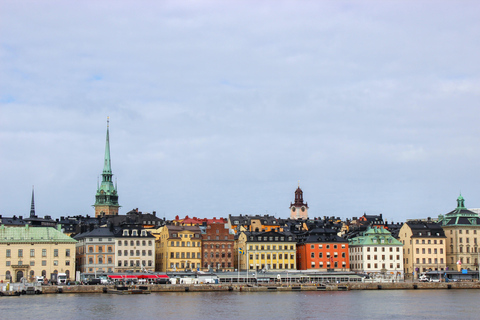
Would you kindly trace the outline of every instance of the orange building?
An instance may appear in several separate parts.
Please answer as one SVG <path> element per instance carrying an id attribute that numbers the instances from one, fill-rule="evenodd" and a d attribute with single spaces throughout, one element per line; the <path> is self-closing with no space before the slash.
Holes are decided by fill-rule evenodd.
<path id="1" fill-rule="evenodd" d="M 342 238 L 337 235 L 335 230 L 331 229 L 320 228 L 310 231 L 305 238 L 299 240 L 297 244 L 297 270 L 336 271 L 349 271 L 349 251 L 348 240 Z"/>

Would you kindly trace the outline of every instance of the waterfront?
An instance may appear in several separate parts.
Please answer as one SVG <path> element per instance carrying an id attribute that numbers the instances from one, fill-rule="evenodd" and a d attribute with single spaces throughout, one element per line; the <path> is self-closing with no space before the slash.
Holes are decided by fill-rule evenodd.
<path id="1" fill-rule="evenodd" d="M 57 318 L 77 320 L 84 319 L 137 319 L 141 318 L 186 319 L 314 319 L 322 318 L 331 319 L 450 319 L 454 318 L 471 319 L 478 319 L 478 302 L 480 298 L 480 290 L 390 290 L 331 292 L 259 292 L 252 293 L 236 292 L 209 292 L 155 293 L 148 295 L 73 294 L 50 294 L 15 297 L 0 297 L 0 313 L 3 319 L 48 319 Z"/>

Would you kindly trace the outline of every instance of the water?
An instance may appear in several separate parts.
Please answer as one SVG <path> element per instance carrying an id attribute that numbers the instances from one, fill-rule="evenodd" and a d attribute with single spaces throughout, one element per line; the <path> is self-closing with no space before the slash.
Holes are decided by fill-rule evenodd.
<path id="1" fill-rule="evenodd" d="M 346 319 L 478 319 L 480 312 L 480 290 L 376 290 L 370 291 L 327 292 L 265 292 L 261 293 L 215 292 L 153 293 L 149 295 L 71 294 L 41 295 L 0 298 L 0 319 L 60 319 L 64 320 L 99 319 L 182 319 Z"/>

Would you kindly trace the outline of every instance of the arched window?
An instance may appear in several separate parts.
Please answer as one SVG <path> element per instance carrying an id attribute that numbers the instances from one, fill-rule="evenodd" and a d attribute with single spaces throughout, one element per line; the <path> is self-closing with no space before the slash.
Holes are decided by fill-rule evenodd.
<path id="1" fill-rule="evenodd" d="M 67 280 L 68 279 L 70 279 L 70 270 L 66 270 L 65 274 L 66 273 Z"/>
<path id="2" fill-rule="evenodd" d="M 31 270 L 30 273 L 30 278 L 34 278 L 34 270 Z"/>
<path id="3" fill-rule="evenodd" d="M 10 271 L 6 271 L 6 275 L 5 276 L 6 280 L 11 280 L 11 275 Z"/>
<path id="4" fill-rule="evenodd" d="M 44 277 L 46 277 L 46 270 L 42 270 L 41 275 Z"/>

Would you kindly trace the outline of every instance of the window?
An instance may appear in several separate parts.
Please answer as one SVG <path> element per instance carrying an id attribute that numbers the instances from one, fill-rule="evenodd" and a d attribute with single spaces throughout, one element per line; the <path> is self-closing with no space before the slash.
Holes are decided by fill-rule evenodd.
<path id="1" fill-rule="evenodd" d="M 66 255 L 65 253 L 66 257 L 70 257 L 70 249 L 66 249 Z"/>
<path id="2" fill-rule="evenodd" d="M 47 261 L 46 260 L 42 260 L 42 266 L 46 266 L 47 265 Z"/>
<path id="3" fill-rule="evenodd" d="M 18 257 L 23 257 L 23 250 L 22 249 L 18 249 Z"/>
<path id="4" fill-rule="evenodd" d="M 54 266 L 58 266 L 58 260 L 54 260 L 53 263 Z"/>
<path id="5" fill-rule="evenodd" d="M 30 249 L 30 257 L 35 257 L 35 249 Z"/>
<path id="6" fill-rule="evenodd" d="M 47 255 L 47 250 L 46 249 L 42 249 L 42 257 L 46 257 Z"/>

